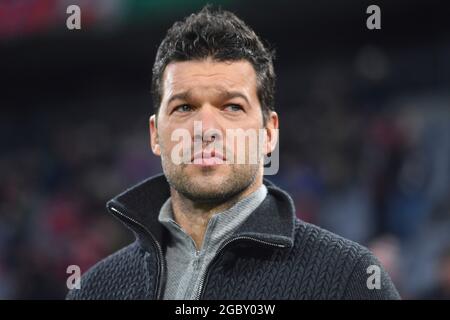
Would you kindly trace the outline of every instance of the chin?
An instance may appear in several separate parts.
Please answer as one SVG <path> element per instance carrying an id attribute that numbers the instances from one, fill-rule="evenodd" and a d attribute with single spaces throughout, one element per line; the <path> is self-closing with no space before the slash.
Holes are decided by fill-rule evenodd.
<path id="1" fill-rule="evenodd" d="M 217 172 L 207 171 L 206 172 L 202 170 L 202 172 L 194 174 L 191 177 L 191 181 L 197 184 L 203 186 L 201 187 L 206 186 L 209 188 L 218 189 L 222 186 L 226 179 L 226 175 L 222 173 Z"/>

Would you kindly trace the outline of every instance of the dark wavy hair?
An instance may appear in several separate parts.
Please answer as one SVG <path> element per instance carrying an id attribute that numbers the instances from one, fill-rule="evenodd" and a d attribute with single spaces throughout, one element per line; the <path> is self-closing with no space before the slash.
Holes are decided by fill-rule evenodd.
<path id="1" fill-rule="evenodd" d="M 275 80 L 276 78 L 273 65 L 274 55 L 274 50 L 263 44 L 255 32 L 233 13 L 206 5 L 202 10 L 185 18 L 184 21 L 178 21 L 169 29 L 158 49 L 152 72 L 152 93 L 155 113 L 158 113 L 162 97 L 162 79 L 165 68 L 169 63 L 174 62 L 205 59 L 209 57 L 216 61 L 229 61 L 246 60 L 253 65 L 257 78 L 257 95 L 261 105 L 264 123 L 266 123 L 269 112 L 274 109 Z"/>

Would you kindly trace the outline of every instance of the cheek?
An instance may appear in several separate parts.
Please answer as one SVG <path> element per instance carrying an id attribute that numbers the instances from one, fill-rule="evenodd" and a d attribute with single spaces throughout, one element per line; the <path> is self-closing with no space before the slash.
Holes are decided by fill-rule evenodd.
<path id="1" fill-rule="evenodd" d="M 166 153 L 170 152 L 174 145 L 179 142 L 175 139 L 174 142 L 170 134 L 163 134 L 165 135 L 160 135 L 160 142 L 161 148 L 163 153 Z"/>
<path id="2" fill-rule="evenodd" d="M 171 144 L 171 131 L 170 131 L 165 127 L 164 126 L 160 126 L 157 131 L 157 138 L 158 142 L 161 147 L 162 150 L 160 151 L 164 152 L 167 148 L 170 148 Z"/>
<path id="3" fill-rule="evenodd" d="M 166 128 L 160 131 L 160 141 L 161 153 L 164 159 L 173 161 L 175 164 L 179 164 L 185 161 L 190 161 L 192 143 L 191 140 L 191 136 L 188 130 L 181 128 Z"/>

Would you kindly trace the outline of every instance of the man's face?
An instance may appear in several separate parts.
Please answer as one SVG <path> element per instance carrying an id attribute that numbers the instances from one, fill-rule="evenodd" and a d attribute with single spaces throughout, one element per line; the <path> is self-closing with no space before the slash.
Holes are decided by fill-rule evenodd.
<path id="1" fill-rule="evenodd" d="M 163 171 L 171 187 L 186 197 L 194 201 L 209 202 L 225 201 L 247 189 L 258 179 L 262 179 L 263 167 L 263 155 L 272 151 L 274 141 L 273 132 L 278 126 L 277 116 L 274 112 L 268 117 L 267 128 L 264 128 L 262 112 L 257 93 L 257 83 L 255 70 L 248 61 L 222 62 L 207 59 L 203 60 L 170 63 L 166 68 L 163 77 L 163 90 L 160 108 L 157 118 L 151 117 L 150 126 L 152 149 L 155 154 L 161 156 Z M 188 141 L 175 138 L 174 132 L 190 133 Z M 257 136 L 262 134 L 264 140 L 255 140 L 243 135 L 254 131 Z M 240 138 L 244 138 L 244 145 L 238 142 Z M 180 142 L 185 144 L 180 152 Z M 180 157 L 184 160 L 180 165 L 179 161 Z M 179 156 L 177 161 L 174 156 Z M 258 141 L 263 143 L 258 145 Z"/>

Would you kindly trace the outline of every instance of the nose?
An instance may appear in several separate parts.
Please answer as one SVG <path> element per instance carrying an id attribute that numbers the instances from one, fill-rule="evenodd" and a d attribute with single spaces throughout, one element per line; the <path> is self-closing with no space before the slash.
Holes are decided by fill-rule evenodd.
<path id="1" fill-rule="evenodd" d="M 218 118 L 218 113 L 215 107 L 209 105 L 205 105 L 198 111 L 196 116 L 194 120 L 199 124 L 201 125 L 201 130 L 197 130 L 200 128 L 194 128 L 194 137 L 195 141 L 202 141 L 204 145 L 212 142 L 216 142 L 220 139 L 222 139 L 222 127 Z"/>

